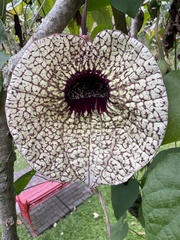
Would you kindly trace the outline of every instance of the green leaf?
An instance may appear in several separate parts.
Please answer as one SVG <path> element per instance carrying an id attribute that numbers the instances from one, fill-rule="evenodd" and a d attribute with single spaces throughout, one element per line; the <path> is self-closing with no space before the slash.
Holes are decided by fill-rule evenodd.
<path id="1" fill-rule="evenodd" d="M 43 6 L 41 11 L 40 12 L 43 18 L 44 17 L 49 13 L 49 12 L 53 6 L 56 1 L 57 0 L 46 0 Z M 39 0 L 38 3 L 38 4 L 40 8 L 43 2 L 43 0 Z"/>
<path id="2" fill-rule="evenodd" d="M 113 24 L 112 23 L 112 17 L 110 11 L 111 10 L 107 7 L 97 10 L 91 12 L 91 15 L 93 19 L 97 24 L 97 25 L 102 24 L 110 26 L 108 25 L 110 25 L 112 29 Z"/>
<path id="3" fill-rule="evenodd" d="M 0 0 L 0 21 L 1 19 L 3 23 L 4 22 L 5 24 L 6 14 L 6 0 Z"/>
<path id="4" fill-rule="evenodd" d="M 110 0 L 97 0 L 99 1 L 95 0 L 90 0 L 89 2 L 88 11 L 92 11 L 100 9 L 108 5 L 110 5 Z"/>
<path id="5" fill-rule="evenodd" d="M 134 1 L 130 0 L 110 0 L 110 1 L 113 6 L 113 7 L 122 12 L 133 18 L 135 18 L 136 14 L 137 14 L 140 7 L 143 3 L 143 0 L 132 0 Z"/>
<path id="6" fill-rule="evenodd" d="M 4 64 L 10 57 L 10 55 L 4 52 L 1 52 L 0 50 L 0 70 L 1 70 Z"/>
<path id="7" fill-rule="evenodd" d="M 111 199 L 115 217 L 118 219 L 131 207 L 132 207 L 139 194 L 139 185 L 136 179 L 131 178 L 127 183 L 111 186 Z"/>
<path id="8" fill-rule="evenodd" d="M 3 85 L 3 78 L 2 71 L 0 71 L 0 92 L 1 92 Z"/>
<path id="9" fill-rule="evenodd" d="M 142 192 L 142 209 L 145 222 L 145 228 L 147 240 L 158 240 L 166 239 L 175 240 L 179 240 L 180 218 L 180 203 L 179 205 L 180 197 L 180 176 L 179 172 L 180 166 L 180 153 L 168 153 L 167 153 L 164 157 L 150 173 L 149 173 Z"/>
<path id="10" fill-rule="evenodd" d="M 11 2 L 13 1 L 11 0 L 6 0 L 6 4 L 10 3 Z"/>
<path id="11" fill-rule="evenodd" d="M 68 28 L 71 34 L 78 35 L 79 35 L 79 32 L 80 28 L 77 24 L 76 21 L 73 20 L 72 19 L 68 25 Z"/>
<path id="12" fill-rule="evenodd" d="M 162 144 L 165 144 L 173 142 L 178 141 L 180 140 L 180 70 L 174 70 L 176 71 L 171 71 L 171 72 L 164 76 L 164 81 L 167 91 L 168 99 L 169 103 L 168 118 L 168 124 L 166 133 Z"/>
<path id="13" fill-rule="evenodd" d="M 162 3 L 158 0 L 150 0 L 147 5 L 148 6 L 148 10 L 151 17 L 153 19 L 157 17 L 158 11 L 161 4 Z"/>
<path id="14" fill-rule="evenodd" d="M 141 28 L 138 34 L 139 34 L 144 31 L 145 25 L 147 25 L 150 17 L 150 15 L 148 11 L 144 11 L 144 20 Z M 148 35 L 148 34 L 147 33 L 147 35 Z"/>
<path id="15" fill-rule="evenodd" d="M 145 224 L 144 217 L 142 211 L 142 204 L 141 204 L 138 210 L 138 218 L 137 218 L 142 227 L 145 228 Z"/>
<path id="16" fill-rule="evenodd" d="M 111 240 L 121 240 L 125 239 L 126 235 L 127 237 L 128 231 L 128 225 L 126 221 L 125 221 L 127 216 L 126 212 L 118 221 L 118 222 L 112 225 L 111 226 Z"/>
<path id="17" fill-rule="evenodd" d="M 23 175 L 15 181 L 14 186 L 16 191 L 16 195 L 20 194 L 24 189 L 30 181 L 32 177 L 33 177 L 36 172 L 35 170 L 32 170 L 28 172 Z"/>
<path id="18" fill-rule="evenodd" d="M 4 25 L 1 19 L 0 20 L 0 45 L 5 42 L 8 42 L 8 40 L 5 28 L 4 29 Z"/>
<path id="19" fill-rule="evenodd" d="M 151 171 L 156 167 L 158 163 L 164 160 L 164 158 L 168 155 L 166 154 L 173 153 L 180 153 L 180 147 L 175 147 L 177 148 L 171 148 L 164 150 L 160 152 L 154 157 L 152 162 L 151 163 L 150 165 L 149 163 L 147 170 L 144 175 L 143 178 L 147 178 L 148 175 L 150 171 Z"/>
<path id="20" fill-rule="evenodd" d="M 92 17 L 91 12 L 87 12 L 87 27 L 89 34 L 91 32 L 94 26 L 94 19 Z"/>
<path id="21" fill-rule="evenodd" d="M 23 0 L 20 0 L 16 2 L 16 5 L 12 0 L 11 2 L 7 4 L 6 8 L 7 12 L 8 12 L 13 15 L 22 15 L 23 11 L 23 4 L 24 6 Z"/>

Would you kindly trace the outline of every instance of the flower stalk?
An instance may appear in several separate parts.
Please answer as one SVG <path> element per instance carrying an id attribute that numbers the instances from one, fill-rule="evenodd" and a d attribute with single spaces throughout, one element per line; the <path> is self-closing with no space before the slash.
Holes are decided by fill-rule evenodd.
<path id="1" fill-rule="evenodd" d="M 100 190 L 96 187 L 95 191 L 96 191 L 100 202 L 104 213 L 106 225 L 106 229 L 107 235 L 108 240 L 109 240 L 111 239 L 110 234 L 111 236 L 110 225 L 110 221 L 109 219 L 107 210 L 105 202 L 102 194 Z"/>
<path id="2" fill-rule="evenodd" d="M 89 0 L 85 0 L 84 11 L 83 12 L 81 26 L 82 31 L 82 35 L 87 35 L 87 23 L 86 25 L 87 21 L 87 16 L 88 6 Z"/>

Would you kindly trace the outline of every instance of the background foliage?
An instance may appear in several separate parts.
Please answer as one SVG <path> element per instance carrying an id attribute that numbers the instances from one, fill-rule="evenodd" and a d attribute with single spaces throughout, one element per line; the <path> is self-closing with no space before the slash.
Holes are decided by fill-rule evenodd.
<path id="1" fill-rule="evenodd" d="M 180 141 L 180 72 L 179 67 L 180 51 L 180 41 L 179 37 L 180 25 L 180 0 L 174 0 L 168 1 L 162 0 L 134 0 L 132 5 L 132 0 L 89 0 L 87 23 L 88 30 L 93 40 L 97 33 L 104 29 L 111 29 L 115 28 L 123 30 L 130 35 L 136 29 L 135 37 L 149 47 L 155 56 L 164 77 L 164 82 L 167 89 L 169 104 L 169 119 L 167 131 L 162 145 L 173 143 L 176 147 L 176 142 Z M 127 210 L 140 221 L 146 232 L 146 239 L 151 240 L 158 239 L 162 240 L 167 239 L 176 240 L 180 239 L 179 233 L 180 225 L 180 218 L 179 214 L 180 210 L 179 202 L 180 196 L 180 179 L 179 175 L 180 163 L 180 148 L 177 147 L 164 150 L 157 154 L 150 164 L 136 174 L 127 183 L 111 187 L 111 199 L 117 223 L 111 226 L 111 240 L 122 240 L 128 235 L 128 223 L 126 220 Z M 0 0 L 0 70 L 10 57 L 19 51 L 25 44 L 31 36 L 33 32 L 50 10 L 55 1 L 49 0 L 44 1 L 40 0 Z M 65 33 L 80 34 L 80 27 L 82 12 L 81 8 L 76 14 L 64 31 Z M 20 180 L 16 184 L 17 193 L 21 191 L 24 187 L 23 182 L 27 183 L 33 174 L 33 171 Z M 0 71 L 0 91 L 2 88 L 2 75 Z"/>

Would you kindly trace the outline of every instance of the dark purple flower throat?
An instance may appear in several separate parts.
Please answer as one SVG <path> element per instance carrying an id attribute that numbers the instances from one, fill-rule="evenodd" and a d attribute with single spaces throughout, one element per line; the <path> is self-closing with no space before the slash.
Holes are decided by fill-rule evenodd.
<path id="1" fill-rule="evenodd" d="M 70 112 L 74 112 L 77 114 L 91 113 L 96 110 L 99 114 L 100 113 L 107 111 L 107 102 L 109 98 L 109 89 L 108 80 L 99 72 L 98 71 L 94 72 L 89 70 L 90 71 L 77 72 L 68 79 L 65 90 L 65 99 L 68 104 L 68 105 Z"/>

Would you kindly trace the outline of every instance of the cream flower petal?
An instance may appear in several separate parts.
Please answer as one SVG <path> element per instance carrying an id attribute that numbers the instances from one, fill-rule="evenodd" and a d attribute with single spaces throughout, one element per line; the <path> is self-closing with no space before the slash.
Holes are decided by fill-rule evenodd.
<path id="1" fill-rule="evenodd" d="M 135 39 L 129 37 L 118 31 L 105 30 L 99 33 L 91 44 L 78 36 L 57 34 L 38 40 L 31 44 L 14 70 L 8 91 L 6 103 L 6 112 L 9 128 L 18 149 L 31 166 L 36 170 L 48 177 L 62 182 L 75 181 L 82 181 L 93 187 L 103 184 L 115 185 L 127 181 L 134 173 L 146 165 L 156 153 L 163 139 L 167 125 L 168 111 L 168 104 L 166 92 L 160 71 L 154 58 L 147 48 Z"/>

